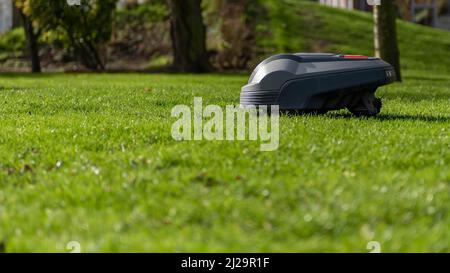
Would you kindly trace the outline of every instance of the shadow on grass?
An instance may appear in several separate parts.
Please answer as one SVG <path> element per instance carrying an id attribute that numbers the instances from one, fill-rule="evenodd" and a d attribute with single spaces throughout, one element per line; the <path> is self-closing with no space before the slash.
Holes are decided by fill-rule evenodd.
<path id="1" fill-rule="evenodd" d="M 436 100 L 450 100 L 450 92 L 441 92 L 437 93 L 435 92 L 429 93 L 425 92 L 401 91 L 397 92 L 389 92 L 384 93 L 381 97 L 383 99 L 396 100 L 400 100 L 410 102 L 418 102 Z"/>
<path id="2" fill-rule="evenodd" d="M 431 81 L 432 82 L 450 82 L 450 78 L 446 77 L 435 77 L 429 76 L 425 77 L 421 76 L 407 76 L 406 79 L 407 80 L 428 81 L 427 82 Z"/>
<path id="3" fill-rule="evenodd" d="M 5 78 L 11 79 L 20 78 L 37 78 L 35 79 L 42 78 L 51 78 L 65 73 L 36 73 L 16 72 L 3 72 L 1 73 L 0 74 L 0 79 Z"/>
<path id="4" fill-rule="evenodd" d="M 316 112 L 291 111 L 287 112 L 285 111 L 281 111 L 281 115 L 286 117 L 291 118 L 302 116 L 319 117 L 331 118 L 336 119 L 346 119 L 350 120 L 361 119 L 369 120 L 388 121 L 395 121 L 399 120 L 404 121 L 411 121 L 434 122 L 450 122 L 450 116 L 419 115 L 397 114 L 380 114 L 376 116 L 372 117 L 364 117 L 366 116 L 359 117 L 347 112 L 335 112 L 331 111 L 326 113 Z"/>
<path id="5" fill-rule="evenodd" d="M 350 119 L 369 119 L 381 121 L 399 121 L 397 120 L 406 121 L 412 121 L 433 122 L 450 122 L 450 116 L 442 116 L 420 115 L 397 114 L 380 114 L 374 117 L 357 117 L 349 113 L 331 113 L 326 115 L 333 118 Z"/>
<path id="6" fill-rule="evenodd" d="M 0 86 L 0 92 L 9 91 L 27 91 L 31 89 L 28 88 L 21 87 L 15 86 L 8 87 L 2 86 Z"/>
<path id="7" fill-rule="evenodd" d="M 102 71 L 80 70 L 69 70 L 58 72 L 28 73 L 30 72 L 0 72 L 0 78 L 51 78 L 56 76 L 67 75 L 90 74 L 94 75 L 111 74 L 149 74 L 147 75 L 156 74 L 179 75 L 220 75 L 225 77 L 237 75 L 241 76 L 245 75 L 249 75 L 249 71 L 241 70 L 229 70 L 225 71 L 217 70 L 212 70 L 208 72 L 204 73 L 188 73 L 169 68 L 163 68 L 139 69 L 110 69 Z"/>

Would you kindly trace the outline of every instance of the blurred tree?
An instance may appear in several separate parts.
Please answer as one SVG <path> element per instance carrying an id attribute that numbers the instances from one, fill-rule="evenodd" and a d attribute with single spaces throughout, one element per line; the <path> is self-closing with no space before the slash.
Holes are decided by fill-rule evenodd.
<path id="1" fill-rule="evenodd" d="M 25 32 L 27 43 L 31 64 L 31 71 L 34 73 L 40 73 L 41 69 L 39 53 L 38 38 L 40 35 L 40 30 L 37 30 L 33 25 L 33 23 L 29 15 L 25 14 L 25 12 L 28 8 L 27 6 L 28 2 L 24 0 L 17 0 L 14 2 L 15 6 L 15 14 L 20 15 L 21 19 Z M 16 23 L 20 20 L 15 19 Z"/>
<path id="2" fill-rule="evenodd" d="M 381 0 L 381 5 L 375 6 L 374 9 L 374 39 L 375 55 L 389 63 L 395 68 L 397 76 L 397 81 L 401 81 L 400 55 L 397 38 L 396 22 L 397 14 L 397 8 L 394 0 Z"/>
<path id="3" fill-rule="evenodd" d="M 170 12 L 171 35 L 174 59 L 173 60 L 173 66 L 181 71 L 198 73 L 199 72 L 205 72 L 211 69 L 209 58 L 206 48 L 206 30 L 203 21 L 201 5 L 201 0 L 168 0 L 168 4 Z"/>
<path id="4" fill-rule="evenodd" d="M 27 16 L 22 12 L 21 11 L 22 20 L 26 36 L 27 41 L 27 45 L 31 62 L 31 71 L 34 73 L 40 73 L 41 69 L 39 53 L 38 38 L 40 35 L 39 31 L 36 31 L 30 18 Z"/>
<path id="5" fill-rule="evenodd" d="M 100 56 L 98 46 L 102 43 L 110 39 L 112 28 L 112 19 L 117 0 L 81 0 L 79 5 L 69 5 L 66 0 L 16 0 L 16 4 L 22 11 L 26 18 L 28 18 L 30 26 L 34 26 L 44 33 L 44 37 L 62 41 L 66 45 L 70 47 L 83 65 L 90 69 L 96 70 L 105 68 L 103 60 Z"/>

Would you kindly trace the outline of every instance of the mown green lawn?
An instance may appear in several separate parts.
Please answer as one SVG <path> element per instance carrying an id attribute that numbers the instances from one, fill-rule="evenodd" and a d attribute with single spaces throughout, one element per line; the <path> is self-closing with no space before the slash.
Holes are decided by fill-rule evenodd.
<path id="1" fill-rule="evenodd" d="M 177 104 L 192 105 L 194 96 L 202 96 L 205 103 L 224 105 L 238 102 L 239 88 L 247 78 L 243 76 L 205 75 L 201 76 L 149 75 L 49 75 L 41 76 L 1 76 L 0 145 L 0 235 L 8 251 L 64 251 L 65 243 L 76 239 L 88 251 L 364 251 L 366 242 L 374 239 L 379 240 L 386 251 L 449 251 L 449 195 L 450 191 L 449 150 L 450 117 L 449 78 L 416 80 L 413 74 L 405 83 L 383 88 L 380 93 L 385 102 L 382 114 L 376 118 L 354 118 L 344 111 L 323 116 L 281 116 L 280 149 L 274 152 L 260 152 L 258 142 L 177 142 L 172 139 L 170 109 Z"/>
<path id="2" fill-rule="evenodd" d="M 10 74 L 0 75 L 0 247 L 7 252 L 30 251 L 66 251 L 68 241 L 79 241 L 83 251 L 147 251 L 168 252 L 201 251 L 240 252 L 267 251 L 273 252 L 334 251 L 366 252 L 367 242 L 374 240 L 380 242 L 383 251 L 450 251 L 450 80 L 448 51 L 450 34 L 402 23 L 403 33 L 422 33 L 441 55 L 432 60 L 422 60 L 413 55 L 434 54 L 419 37 L 410 43 L 402 38 L 401 45 L 404 56 L 404 83 L 383 87 L 378 93 L 384 100 L 382 114 L 374 118 L 356 118 L 344 111 L 320 115 L 281 116 L 280 121 L 280 148 L 273 152 L 259 152 L 259 143 L 250 141 L 195 141 L 177 142 L 171 138 L 171 126 L 176 119 L 170 116 L 172 107 L 178 104 L 192 105 L 194 96 L 203 97 L 204 104 L 238 104 L 240 88 L 247 81 L 247 75 L 81 74 L 45 74 L 41 76 Z M 328 12 L 338 20 L 356 14 L 355 24 L 369 28 L 371 16 L 313 7 L 316 13 Z M 341 45 L 337 40 L 332 43 L 345 49 L 344 36 Z M 417 45 L 421 53 L 413 53 Z"/>

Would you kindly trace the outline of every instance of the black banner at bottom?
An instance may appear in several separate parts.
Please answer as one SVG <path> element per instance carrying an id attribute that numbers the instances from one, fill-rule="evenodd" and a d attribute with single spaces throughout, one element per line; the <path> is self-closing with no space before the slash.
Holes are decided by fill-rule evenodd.
<path id="1" fill-rule="evenodd" d="M 425 266 L 429 269 L 436 267 L 444 268 L 449 261 L 450 255 L 446 254 L 296 254 L 292 253 L 286 254 L 277 253 L 269 254 L 258 253 L 254 254 L 219 253 L 214 254 L 208 253 L 180 253 L 174 254 L 161 253 L 157 254 L 0 254 L 0 263 L 4 269 L 11 265 L 16 271 L 23 267 L 46 270 L 78 270 L 82 271 L 91 270 L 110 270 L 132 272 L 136 271 L 141 272 L 293 272 L 298 272 L 314 270 L 337 269 L 365 271 L 370 270 L 378 270 L 383 271 L 395 264 L 403 269 L 416 269 L 420 266 Z"/>

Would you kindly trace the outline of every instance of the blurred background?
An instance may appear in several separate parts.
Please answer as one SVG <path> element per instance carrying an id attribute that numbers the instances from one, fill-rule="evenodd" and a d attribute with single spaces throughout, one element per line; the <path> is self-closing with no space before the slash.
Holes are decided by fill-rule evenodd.
<path id="1" fill-rule="evenodd" d="M 298 0 L 190 0 L 186 1 L 168 0 L 52 0 L 0 0 L 0 72 L 109 71 L 177 71 L 194 72 L 217 71 L 239 71 L 251 69 L 265 56 L 281 52 L 321 52 L 341 49 L 333 46 L 332 40 L 314 33 L 316 28 L 324 27 L 326 21 L 308 4 L 296 14 L 285 11 Z M 431 28 L 450 29 L 450 0 L 396 0 L 396 15 L 398 19 L 424 25 Z M 337 9 L 358 10 L 372 13 L 372 6 L 368 5 L 366 0 L 319 0 L 302 2 L 314 2 Z M 289 36 L 299 36 L 293 45 Z M 370 43 L 372 38 L 364 36 L 366 40 Z M 346 52 L 370 54 L 372 52 Z"/>

